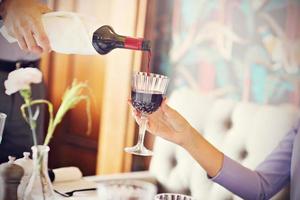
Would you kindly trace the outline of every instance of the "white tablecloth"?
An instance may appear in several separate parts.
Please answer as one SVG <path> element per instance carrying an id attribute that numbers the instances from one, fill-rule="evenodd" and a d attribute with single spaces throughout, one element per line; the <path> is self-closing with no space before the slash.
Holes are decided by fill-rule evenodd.
<path id="1" fill-rule="evenodd" d="M 54 183 L 53 185 L 55 190 L 60 191 L 58 192 L 64 193 L 70 191 L 72 191 L 78 189 L 92 188 L 96 188 L 97 184 L 95 182 L 86 180 L 87 179 L 81 179 L 81 180 L 66 182 L 62 182 Z M 75 200 L 95 200 L 100 198 L 97 198 L 97 191 L 83 191 L 81 192 L 75 192 L 72 197 L 63 197 L 62 195 L 55 193 L 56 197 L 56 199 L 60 200 L 64 199 Z"/>

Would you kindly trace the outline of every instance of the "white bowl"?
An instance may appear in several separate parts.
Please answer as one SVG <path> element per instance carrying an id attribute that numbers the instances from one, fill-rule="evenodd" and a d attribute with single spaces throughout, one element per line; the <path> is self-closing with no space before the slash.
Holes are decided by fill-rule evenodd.
<path id="1" fill-rule="evenodd" d="M 157 189 L 155 185 L 151 183 L 142 181 L 132 180 L 123 180 L 119 181 L 106 181 L 98 184 L 97 187 L 97 192 L 99 199 L 108 200 L 153 200 L 157 192 Z"/>
<path id="2" fill-rule="evenodd" d="M 191 196 L 181 194 L 171 193 L 160 193 L 162 194 L 158 194 L 155 196 L 155 200 L 197 200 Z"/>

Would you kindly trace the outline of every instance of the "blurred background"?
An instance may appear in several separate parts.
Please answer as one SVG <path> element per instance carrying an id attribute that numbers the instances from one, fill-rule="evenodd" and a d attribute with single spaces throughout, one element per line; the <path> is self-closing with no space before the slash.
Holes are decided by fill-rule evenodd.
<path id="1" fill-rule="evenodd" d="M 87 1 L 79 0 L 51 0 L 48 5 L 55 10 L 72 11 L 92 16 L 104 24 L 111 25 L 118 34 L 136 37 L 143 37 L 152 41 L 152 55 L 151 66 L 153 72 L 165 74 L 171 78 L 168 97 L 174 92 L 184 88 L 200 95 L 217 95 L 240 102 L 250 102 L 260 105 L 268 105 L 289 104 L 298 109 L 300 102 L 300 28 L 299 24 L 300 14 L 300 0 L 294 0 L 143 0 L 91 0 Z M 146 69 L 147 56 L 142 53 L 125 50 L 113 50 L 109 55 L 90 56 L 68 55 L 53 53 L 44 56 L 42 62 L 47 86 L 48 98 L 53 102 L 57 109 L 64 91 L 74 78 L 88 81 L 93 95 L 92 112 L 93 131 L 89 136 L 85 134 L 87 122 L 85 114 L 85 108 L 83 104 L 70 111 L 56 132 L 50 146 L 50 168 L 74 165 L 82 170 L 84 175 L 105 174 L 145 170 L 149 168 L 151 158 L 140 157 L 127 154 L 122 150 L 126 146 L 131 146 L 135 143 L 137 131 L 127 100 L 130 96 L 130 81 L 132 72 Z M 154 137 L 147 133 L 146 143 L 149 148 L 153 148 Z M 198 106 L 188 104 L 189 107 Z"/>
<path id="2" fill-rule="evenodd" d="M 217 0 L 208 1 L 204 0 L 196 1 L 191 0 L 187 1 L 174 0 L 159 2 L 156 11 L 157 20 L 155 41 L 159 41 L 155 47 L 158 59 L 154 59 L 154 65 L 158 70 L 171 76 L 175 88 L 184 86 L 193 88 L 202 92 L 209 92 L 215 89 L 221 89 L 232 91 L 229 95 L 233 98 L 261 103 L 267 103 L 276 104 L 284 102 L 289 102 L 299 106 L 299 96 L 300 34 L 299 17 L 300 19 L 299 6 L 300 2 L 296 0 Z M 160 4 L 168 4 L 163 6 Z"/>

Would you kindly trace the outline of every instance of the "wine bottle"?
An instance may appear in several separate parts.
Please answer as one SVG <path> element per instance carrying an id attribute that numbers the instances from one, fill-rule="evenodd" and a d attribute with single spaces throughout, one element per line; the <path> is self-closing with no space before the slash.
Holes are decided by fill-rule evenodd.
<path id="1" fill-rule="evenodd" d="M 142 38 L 136 38 L 124 36 L 116 34 L 112 28 L 113 27 L 107 26 L 109 25 L 104 25 L 99 28 L 93 33 L 93 37 L 92 42 L 93 46 L 98 53 L 103 55 L 108 53 L 112 50 L 116 48 L 122 48 L 136 50 L 150 51 L 150 42 L 149 40 L 145 40 Z"/>

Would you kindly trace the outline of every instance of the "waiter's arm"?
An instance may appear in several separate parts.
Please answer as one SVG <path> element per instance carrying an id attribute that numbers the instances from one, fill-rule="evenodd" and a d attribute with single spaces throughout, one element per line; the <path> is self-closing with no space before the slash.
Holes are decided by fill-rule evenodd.
<path id="1" fill-rule="evenodd" d="M 0 14 L 3 20 L 3 25 L 5 25 L 9 33 L 18 40 L 18 44 L 22 50 L 26 50 L 38 53 L 42 53 L 44 51 L 50 51 L 50 46 L 49 41 L 42 24 L 41 18 L 42 14 L 48 12 L 49 8 L 45 5 L 41 3 L 37 0 L 2 0 L 0 4 Z"/>

